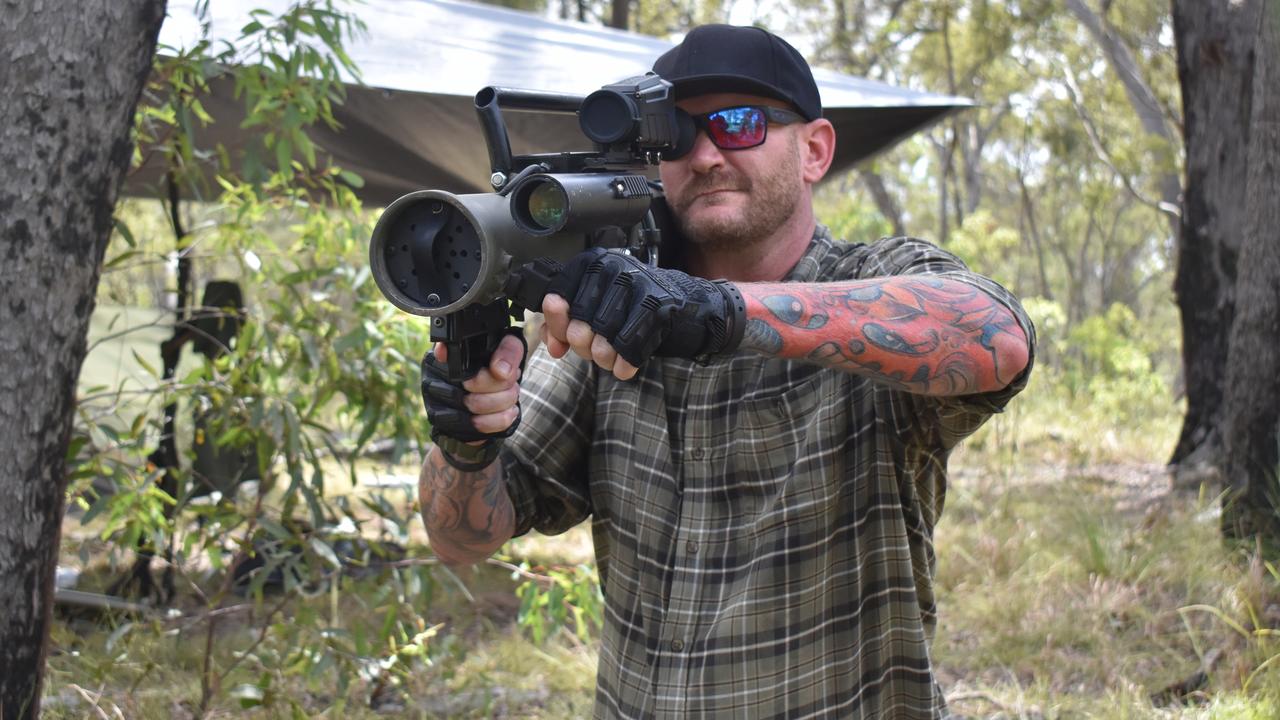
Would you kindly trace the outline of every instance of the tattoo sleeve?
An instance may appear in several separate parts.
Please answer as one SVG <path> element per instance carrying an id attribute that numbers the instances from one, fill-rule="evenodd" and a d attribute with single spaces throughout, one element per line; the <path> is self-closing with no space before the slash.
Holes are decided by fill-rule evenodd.
<path id="1" fill-rule="evenodd" d="M 988 392 L 1006 387 L 1026 366 L 1029 354 L 1027 338 L 1012 312 L 982 289 L 956 279 L 939 276 L 910 275 L 840 282 L 780 284 L 758 283 L 738 285 L 747 303 L 748 322 L 741 348 L 771 356 L 799 359 L 861 375 L 919 394 L 946 396 Z"/>
<path id="2" fill-rule="evenodd" d="M 514 531 L 514 511 L 505 487 L 501 462 L 495 462 L 478 472 L 462 472 L 446 463 L 439 450 L 433 448 L 423 463 L 419 480 L 419 495 L 421 510 L 433 550 L 446 564 L 471 564 L 485 559 L 511 538 Z"/>

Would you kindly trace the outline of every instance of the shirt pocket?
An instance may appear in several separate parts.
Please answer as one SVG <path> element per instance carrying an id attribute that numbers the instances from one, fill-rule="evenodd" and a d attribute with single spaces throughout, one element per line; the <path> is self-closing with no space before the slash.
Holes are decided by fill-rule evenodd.
<path id="1" fill-rule="evenodd" d="M 757 394 L 743 403 L 739 422 L 741 447 L 739 469 L 763 480 L 790 474 L 817 421 L 822 397 L 825 391 L 824 373 L 819 370 L 796 379 L 777 389 Z"/>

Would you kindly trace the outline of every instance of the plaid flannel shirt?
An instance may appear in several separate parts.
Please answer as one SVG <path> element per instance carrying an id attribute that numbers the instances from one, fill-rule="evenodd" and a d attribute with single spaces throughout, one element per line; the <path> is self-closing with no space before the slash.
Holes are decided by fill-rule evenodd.
<path id="1" fill-rule="evenodd" d="M 573 355 L 554 361 L 542 350 L 531 357 L 522 385 L 523 422 L 501 456 L 520 535 L 531 529 L 554 535 L 590 517 L 606 608 L 599 657 L 595 711 L 596 718 L 946 718 L 946 702 L 933 676 L 929 648 L 935 625 L 933 529 L 943 508 L 948 452 L 1024 387 L 1030 366 L 1004 391 L 956 398 L 925 397 L 886 387 L 859 376 L 800 362 L 742 353 L 703 366 L 681 359 L 654 359 L 625 383 Z M 822 226 L 786 281 L 817 282 L 905 274 L 940 274 L 978 286 L 1011 308 L 1031 340 L 1033 328 L 1017 301 L 999 285 L 969 271 L 959 259 L 925 242 L 904 237 L 869 244 L 835 244 Z"/>

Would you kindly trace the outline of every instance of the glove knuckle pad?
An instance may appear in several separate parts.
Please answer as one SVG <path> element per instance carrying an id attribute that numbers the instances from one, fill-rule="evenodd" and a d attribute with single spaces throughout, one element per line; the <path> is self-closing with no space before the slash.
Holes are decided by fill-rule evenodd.
<path id="1" fill-rule="evenodd" d="M 433 439 L 445 436 L 464 442 L 507 437 L 513 433 L 519 421 L 519 405 L 515 406 L 516 421 L 509 426 L 496 432 L 484 432 L 476 428 L 476 416 L 465 404 L 469 393 L 459 385 L 449 381 L 445 367 L 429 352 L 422 361 L 422 396 Z"/>
<path id="2" fill-rule="evenodd" d="M 465 391 L 451 384 L 433 380 L 424 382 L 424 390 L 429 400 L 436 404 L 459 409 L 464 408 Z"/>
<path id="3" fill-rule="evenodd" d="M 619 275 L 607 289 L 593 313 L 590 324 L 593 330 L 607 339 L 612 339 L 626 320 L 628 316 L 633 294 L 633 275 L 623 273 Z"/>
<path id="4" fill-rule="evenodd" d="M 633 311 L 617 334 L 614 343 L 615 350 L 631 364 L 638 367 L 650 357 L 660 342 L 664 334 L 662 330 L 669 320 L 671 305 L 651 295 L 643 299 Z"/>
<path id="5" fill-rule="evenodd" d="M 592 264 L 582 276 L 570 308 L 570 317 L 577 320 L 590 321 L 600 305 L 602 298 L 612 283 L 617 273 L 597 262 Z"/>

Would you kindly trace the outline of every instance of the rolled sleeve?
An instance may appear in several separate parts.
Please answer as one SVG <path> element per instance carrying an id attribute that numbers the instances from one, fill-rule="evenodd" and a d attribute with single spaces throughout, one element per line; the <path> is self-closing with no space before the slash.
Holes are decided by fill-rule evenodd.
<path id="1" fill-rule="evenodd" d="M 515 536 L 523 535 L 532 529 L 548 535 L 562 533 L 587 518 L 592 512 L 586 470 L 594 401 L 594 371 L 592 365 L 571 354 L 562 360 L 552 359 L 543 347 L 530 357 L 521 385 L 522 421 L 515 434 L 506 442 L 501 457 L 509 495 L 515 512 Z"/>
<path id="2" fill-rule="evenodd" d="M 1004 388 L 989 392 L 941 398 L 929 398 L 928 402 L 934 404 L 947 446 L 952 446 L 976 430 L 993 414 L 1002 412 L 1011 399 L 1026 387 L 1034 362 L 1035 348 L 1035 328 L 1018 300 L 999 283 L 971 271 L 960 258 L 926 241 L 907 237 L 882 239 L 871 245 L 868 252 L 857 259 L 857 266 L 851 269 L 851 276 L 857 279 L 897 275 L 931 275 L 945 277 L 972 285 L 1009 309 L 1022 329 L 1027 342 L 1028 360 L 1024 369 Z"/>

